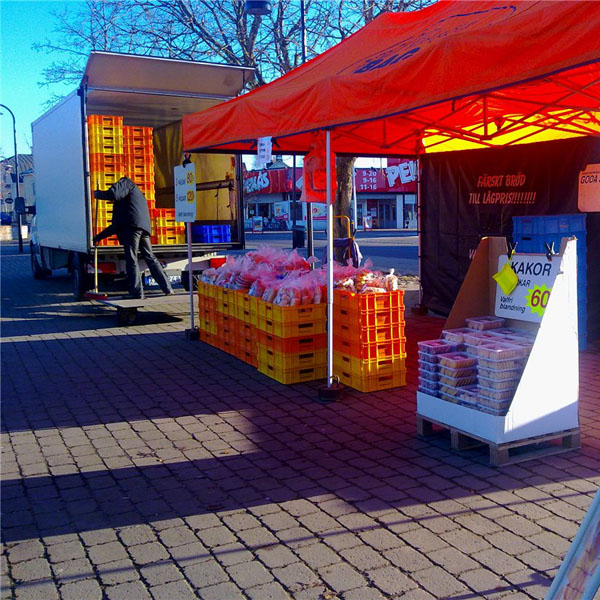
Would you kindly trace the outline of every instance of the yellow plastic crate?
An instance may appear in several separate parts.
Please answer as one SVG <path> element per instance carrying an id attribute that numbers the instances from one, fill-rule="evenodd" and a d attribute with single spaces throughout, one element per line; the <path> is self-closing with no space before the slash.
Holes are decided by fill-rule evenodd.
<path id="1" fill-rule="evenodd" d="M 371 377 L 380 375 L 384 375 L 402 372 L 406 372 L 406 358 L 402 357 L 390 357 L 371 360 L 363 360 L 357 357 L 338 352 L 334 352 L 334 368 L 361 377 Z"/>
<path id="2" fill-rule="evenodd" d="M 334 374 L 338 376 L 343 384 L 361 392 L 373 392 L 407 385 L 406 384 L 406 373 L 405 371 L 380 375 L 368 376 L 362 376 L 356 375 L 342 369 L 336 369 L 334 366 Z"/>
<path id="3" fill-rule="evenodd" d="M 309 352 L 297 353 L 284 353 L 276 352 L 269 348 L 259 345 L 258 348 L 258 355 L 259 363 L 271 365 L 278 371 L 286 371 L 308 367 L 320 367 L 327 366 L 327 350 L 314 350 Z"/>
<path id="4" fill-rule="evenodd" d="M 274 365 L 258 360 L 258 371 L 283 384 L 289 384 L 312 381 L 326 378 L 327 372 L 327 366 L 317 367 L 305 367 L 289 370 L 277 369 Z"/>
<path id="5" fill-rule="evenodd" d="M 281 306 L 264 302 L 259 305 L 259 316 L 266 320 L 287 325 L 298 323 L 321 321 L 326 320 L 327 308 L 327 304 L 319 304 L 292 306 Z"/>
<path id="6" fill-rule="evenodd" d="M 123 175 L 116 173 L 101 173 L 95 172 L 90 174 L 92 194 L 93 196 L 93 191 L 98 190 L 104 191 L 119 180 Z"/>
<path id="7" fill-rule="evenodd" d="M 260 298 L 243 294 L 238 305 L 238 318 L 257 327 L 258 325 L 259 304 L 264 304 Z"/>
<path id="8" fill-rule="evenodd" d="M 325 319 L 318 321 L 311 321 L 299 323 L 284 324 L 268 320 L 258 315 L 258 328 L 266 332 L 281 338 L 298 337 L 317 334 L 326 332 L 326 323 Z"/>

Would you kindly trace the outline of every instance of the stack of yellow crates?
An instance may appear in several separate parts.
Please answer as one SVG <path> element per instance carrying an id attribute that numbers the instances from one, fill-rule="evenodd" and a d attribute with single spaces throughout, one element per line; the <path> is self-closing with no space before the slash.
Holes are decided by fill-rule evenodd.
<path id="1" fill-rule="evenodd" d="M 88 120 L 88 141 L 89 145 L 92 219 L 95 224 L 94 235 L 106 228 L 112 221 L 112 203 L 96 200 L 93 195 L 94 190 L 105 190 L 125 175 L 125 158 L 123 152 L 123 117 L 113 116 L 89 115 Z M 115 246 L 119 243 L 114 236 L 100 241 L 101 246 Z"/>
<path id="2" fill-rule="evenodd" d="M 175 222 L 175 208 L 155 208 L 155 197 L 153 133 L 152 127 L 123 126 L 123 116 L 89 115 L 88 120 L 88 132 L 90 159 L 90 172 L 92 191 L 92 218 L 96 223 L 95 234 L 107 227 L 112 222 L 112 204 L 104 201 L 97 202 L 93 197 L 93 191 L 97 189 L 104 191 L 123 176 L 129 177 L 140 189 L 147 199 L 152 227 L 151 243 L 163 245 L 186 244 L 185 224 Z M 118 241 L 114 236 L 101 241 L 99 245 L 118 245 Z"/>
<path id="3" fill-rule="evenodd" d="M 383 293 L 357 294 L 334 289 L 334 358 L 333 362 L 334 372 L 344 384 L 363 392 L 371 392 L 406 385 L 406 348 L 403 291 L 392 291 Z"/>

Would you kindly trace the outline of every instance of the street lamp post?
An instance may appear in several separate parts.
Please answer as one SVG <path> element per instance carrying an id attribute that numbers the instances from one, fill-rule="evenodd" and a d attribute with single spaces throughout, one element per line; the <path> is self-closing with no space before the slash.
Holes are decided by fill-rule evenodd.
<path id="1" fill-rule="evenodd" d="M 8 111 L 12 118 L 13 122 L 13 132 L 14 152 L 15 174 L 16 193 L 15 206 L 16 208 L 16 198 L 20 198 L 19 187 L 18 155 L 17 151 L 16 120 L 14 114 L 10 108 L 4 104 L 0 104 L 0 107 Z M 23 243 L 21 227 L 21 213 L 17 211 L 18 242 L 19 240 L 19 252 L 23 252 Z"/>

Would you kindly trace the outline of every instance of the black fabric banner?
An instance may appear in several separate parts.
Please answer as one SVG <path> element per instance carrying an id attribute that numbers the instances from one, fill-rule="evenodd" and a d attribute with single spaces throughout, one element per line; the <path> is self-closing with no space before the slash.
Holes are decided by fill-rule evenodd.
<path id="1" fill-rule="evenodd" d="M 501 148 L 433 154 L 423 156 L 421 216 L 422 241 L 421 246 L 423 304 L 433 311 L 447 315 L 451 309 L 481 237 L 493 235 L 512 236 L 512 216 L 577 214 L 578 175 L 587 165 L 600 163 L 600 138 L 578 138 L 573 139 Z M 588 341 L 600 338 L 600 217 L 600 213 L 587 213 L 587 285 Z"/>

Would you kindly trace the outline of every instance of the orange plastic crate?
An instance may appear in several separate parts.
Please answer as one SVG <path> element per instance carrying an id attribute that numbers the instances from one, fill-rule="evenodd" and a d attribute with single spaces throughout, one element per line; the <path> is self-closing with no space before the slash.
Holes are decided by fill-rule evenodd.
<path id="1" fill-rule="evenodd" d="M 404 325 L 399 323 L 391 325 L 378 327 L 366 328 L 358 327 L 356 323 L 354 325 L 338 324 L 334 319 L 334 326 L 333 333 L 334 339 L 340 338 L 352 341 L 357 341 L 361 344 L 366 344 L 398 340 L 404 338 Z"/>
<path id="2" fill-rule="evenodd" d="M 90 168 L 90 172 L 111 172 L 124 174 L 124 158 L 122 154 L 90 153 L 89 158 Z"/>
<path id="3" fill-rule="evenodd" d="M 281 353 L 302 353 L 327 348 L 327 333 L 289 338 L 282 338 L 258 329 L 257 330 L 257 340 L 259 344 L 276 352 Z"/>
<path id="4" fill-rule="evenodd" d="M 200 327 L 199 333 L 199 337 L 201 341 L 208 344 L 213 345 L 213 334 L 204 330 L 203 331 Z"/>
<path id="5" fill-rule="evenodd" d="M 402 290 L 371 294 L 358 294 L 336 289 L 334 292 L 334 308 L 337 304 L 338 308 L 357 313 L 404 308 L 404 291 Z"/>
<path id="6" fill-rule="evenodd" d="M 88 115 L 87 120 L 88 126 L 117 126 L 123 128 L 123 116 L 96 115 Z"/>
<path id="7" fill-rule="evenodd" d="M 373 311 L 356 312 L 356 311 L 338 307 L 334 303 L 334 325 L 345 325 L 353 327 L 373 327 L 390 326 L 405 323 L 405 313 L 404 308 Z"/>
<path id="8" fill-rule="evenodd" d="M 400 357 L 406 357 L 406 341 L 404 338 L 396 340 L 363 344 L 356 339 L 352 340 L 336 337 L 334 336 L 334 350 L 344 354 L 353 356 L 363 360 L 370 360 Z"/>
<path id="9" fill-rule="evenodd" d="M 135 126 L 123 126 L 124 134 L 127 138 L 138 137 L 148 138 L 152 138 L 153 132 L 153 127 Z"/>

